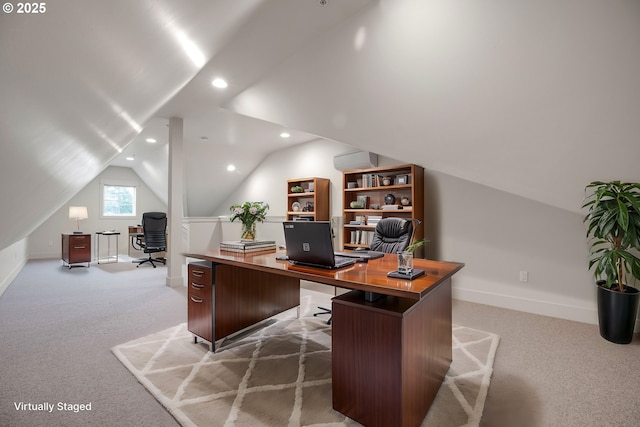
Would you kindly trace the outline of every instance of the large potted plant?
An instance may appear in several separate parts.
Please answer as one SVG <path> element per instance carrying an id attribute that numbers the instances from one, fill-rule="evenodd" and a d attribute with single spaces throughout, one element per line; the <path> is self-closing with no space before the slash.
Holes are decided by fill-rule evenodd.
<path id="1" fill-rule="evenodd" d="M 597 282 L 599 327 L 601 336 L 614 343 L 626 344 L 632 341 L 640 293 L 635 287 L 630 286 L 630 282 L 635 285 L 635 281 L 640 278 L 640 259 L 638 255 L 640 247 L 640 184 L 617 181 L 607 182 L 595 181 L 586 186 L 587 196 L 582 207 L 589 210 L 584 220 L 588 225 L 587 236 L 590 240 L 590 252 L 589 268 L 593 270 Z"/>

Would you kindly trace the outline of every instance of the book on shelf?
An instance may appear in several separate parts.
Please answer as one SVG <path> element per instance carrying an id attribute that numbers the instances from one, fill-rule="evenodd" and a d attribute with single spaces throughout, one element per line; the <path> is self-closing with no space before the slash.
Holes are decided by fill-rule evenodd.
<path id="1" fill-rule="evenodd" d="M 367 216 L 367 225 L 377 225 L 377 224 L 382 218 L 382 216 L 380 215 L 371 215 Z"/>
<path id="2" fill-rule="evenodd" d="M 376 174 L 362 174 L 361 179 L 361 187 L 364 188 L 371 188 L 383 186 L 383 181 L 384 177 L 382 175 Z"/>
<path id="3" fill-rule="evenodd" d="M 399 205 L 392 204 L 394 205 L 383 205 L 382 208 L 384 210 L 399 210 L 403 209 L 403 206 Z"/>
<path id="4" fill-rule="evenodd" d="M 356 244 L 369 245 L 373 238 L 375 232 L 368 230 L 353 230 L 350 234 L 350 244 Z"/>

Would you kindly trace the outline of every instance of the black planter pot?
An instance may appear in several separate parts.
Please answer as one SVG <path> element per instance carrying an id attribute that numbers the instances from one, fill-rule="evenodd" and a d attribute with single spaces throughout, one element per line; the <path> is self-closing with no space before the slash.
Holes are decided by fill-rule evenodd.
<path id="1" fill-rule="evenodd" d="M 602 286 L 597 286 L 597 298 L 600 335 L 605 339 L 614 343 L 623 344 L 627 344 L 632 341 L 634 329 L 640 297 L 640 291 L 627 285 L 624 293 L 612 290 Z"/>

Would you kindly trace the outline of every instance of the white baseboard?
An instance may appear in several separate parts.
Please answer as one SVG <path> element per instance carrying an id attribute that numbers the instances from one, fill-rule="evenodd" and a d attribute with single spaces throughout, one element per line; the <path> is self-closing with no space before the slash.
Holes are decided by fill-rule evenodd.
<path id="1" fill-rule="evenodd" d="M 12 282 L 15 279 L 26 264 L 28 260 L 25 258 L 20 261 L 7 276 L 3 278 L 2 282 L 0 282 L 0 297 Z"/>
<path id="2" fill-rule="evenodd" d="M 466 289 L 462 289 L 454 287 L 452 292 L 455 299 L 514 310 L 535 314 L 558 318 L 591 324 L 598 324 L 597 311 L 595 308 L 584 307 L 575 305 L 561 304 L 553 302 L 499 294 Z"/>
<path id="3" fill-rule="evenodd" d="M 53 259 L 57 258 L 60 259 L 61 255 L 60 251 L 55 251 L 57 252 L 48 252 L 30 253 L 29 255 L 29 259 Z"/>

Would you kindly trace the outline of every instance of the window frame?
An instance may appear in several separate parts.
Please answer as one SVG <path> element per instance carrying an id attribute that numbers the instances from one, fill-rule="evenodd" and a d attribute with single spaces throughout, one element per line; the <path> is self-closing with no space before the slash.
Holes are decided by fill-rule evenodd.
<path id="1" fill-rule="evenodd" d="M 138 194 L 138 183 L 132 181 L 110 180 L 100 180 L 100 219 L 124 219 L 129 220 L 137 218 L 138 204 L 139 195 Z M 135 193 L 134 198 L 133 215 L 105 215 L 104 209 L 105 207 L 105 186 L 120 187 L 132 187 Z"/>

